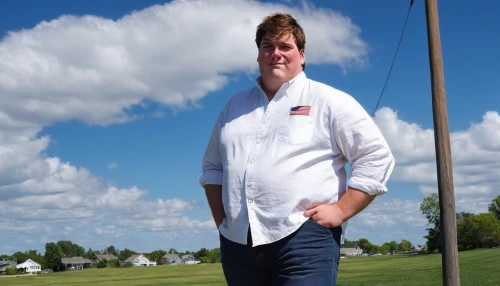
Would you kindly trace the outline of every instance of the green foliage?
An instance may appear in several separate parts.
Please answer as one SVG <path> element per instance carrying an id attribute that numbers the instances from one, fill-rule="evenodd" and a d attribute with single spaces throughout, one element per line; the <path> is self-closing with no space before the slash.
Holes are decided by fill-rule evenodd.
<path id="1" fill-rule="evenodd" d="M 384 254 L 389 252 L 391 253 L 395 253 L 398 249 L 399 247 L 397 241 L 393 240 L 394 241 L 384 243 L 382 247 L 384 249 L 381 249 L 380 253 Z"/>
<path id="2" fill-rule="evenodd" d="M 12 260 L 16 260 L 18 264 L 24 263 L 28 258 L 27 254 L 19 251 L 12 255 Z"/>
<path id="3" fill-rule="evenodd" d="M 151 261 L 154 261 L 158 263 L 156 264 L 160 264 L 162 263 L 161 259 L 166 253 L 166 251 L 159 249 L 147 254 L 144 255 Z"/>
<path id="4" fill-rule="evenodd" d="M 6 269 L 6 274 L 9 275 L 14 275 L 18 274 L 18 272 L 16 268 L 14 267 L 9 267 L 7 268 Z"/>
<path id="5" fill-rule="evenodd" d="M 122 261 L 126 260 L 126 259 L 135 254 L 138 254 L 134 251 L 126 248 L 125 249 L 119 252 L 117 257 Z"/>
<path id="6" fill-rule="evenodd" d="M 476 247 L 494 247 L 500 245 L 500 222 L 493 213 L 480 213 L 482 214 L 474 215 L 472 223 L 473 227 L 476 238 Z"/>
<path id="7" fill-rule="evenodd" d="M 106 247 L 103 252 L 106 254 L 114 255 L 117 256 L 118 254 L 118 252 L 113 245 Z"/>
<path id="8" fill-rule="evenodd" d="M 434 225 L 438 224 L 440 218 L 440 214 L 439 199 L 438 194 L 435 193 L 430 196 L 425 198 L 424 198 L 423 202 L 420 205 L 420 209 L 422 212 L 426 217 L 428 221 L 428 224 L 434 224 Z"/>
<path id="9" fill-rule="evenodd" d="M 398 245 L 398 251 L 402 252 L 406 252 L 411 250 L 411 247 L 412 245 L 410 241 L 402 239 L 400 243 Z"/>
<path id="10" fill-rule="evenodd" d="M 215 248 L 211 250 L 205 249 L 207 248 L 203 248 L 199 250 L 201 251 L 196 252 L 193 256 L 197 259 L 201 261 L 203 263 L 220 263 L 220 250 L 219 248 Z"/>
<path id="11" fill-rule="evenodd" d="M 46 243 L 45 250 L 45 260 L 47 268 L 49 268 L 56 272 L 57 271 L 61 270 L 61 259 L 63 258 L 64 254 L 60 246 L 52 242 L 50 243 Z"/>
<path id="12" fill-rule="evenodd" d="M 205 248 L 201 248 L 201 249 L 193 254 L 193 255 L 195 258 L 196 259 L 201 260 L 202 257 L 208 257 L 209 255 L 210 250 L 209 252 L 209 250 Z"/>
<path id="13" fill-rule="evenodd" d="M 96 252 L 91 249 L 93 248 L 89 248 L 88 251 L 83 254 L 82 257 L 85 258 L 92 260 L 95 259 Z"/>
<path id="14" fill-rule="evenodd" d="M 23 263 L 29 259 L 30 259 L 40 264 L 44 269 L 46 265 L 45 263 L 45 259 L 43 255 L 39 253 L 38 254 L 36 250 L 29 250 L 24 252 L 24 253 L 19 251 L 15 253 L 7 259 L 5 260 L 16 260 L 18 264 L 19 264 Z"/>
<path id="15" fill-rule="evenodd" d="M 73 244 L 71 241 L 58 241 L 57 244 L 61 249 L 64 254 L 64 257 L 70 257 L 83 256 L 85 253 L 85 249 L 77 244 Z"/>
<path id="16" fill-rule="evenodd" d="M 462 212 L 461 213 L 457 213 L 456 217 L 457 233 L 457 244 L 459 250 L 470 250 L 475 248 L 475 237 L 473 225 L 473 220 L 474 214 Z"/>
<path id="17" fill-rule="evenodd" d="M 438 194 L 435 193 L 430 196 L 425 198 L 420 205 L 420 209 L 425 216 L 428 220 L 428 223 L 431 227 L 427 229 L 428 235 L 424 236 L 427 240 L 427 250 L 429 253 L 436 252 L 441 252 L 440 231 L 440 212 L 439 199 Z"/>
<path id="18" fill-rule="evenodd" d="M 351 241 L 345 240 L 343 244 L 341 244 L 341 247 L 344 248 L 354 248 L 358 245 L 358 241 Z"/>
<path id="19" fill-rule="evenodd" d="M 500 219 L 500 195 L 493 199 L 491 204 L 489 204 L 488 209 L 488 211 L 494 214 L 499 221 Z"/>
<path id="20" fill-rule="evenodd" d="M 107 266 L 107 260 L 105 259 L 101 259 L 97 264 L 97 268 L 106 268 Z"/>
<path id="21" fill-rule="evenodd" d="M 492 201 L 489 207 L 490 213 L 481 213 L 477 215 L 463 212 L 456 215 L 457 243 L 459 250 L 469 250 L 477 248 L 500 246 L 500 223 L 496 213 L 497 210 L 500 211 L 500 195 Z M 422 212 L 428 220 L 431 227 L 427 229 L 429 234 L 424 237 L 427 239 L 427 251 L 431 253 L 434 252 L 441 252 L 440 222 L 439 213 L 440 215 L 439 203 L 437 193 L 425 198 L 420 206 Z"/>
<path id="22" fill-rule="evenodd" d="M 364 238 L 360 238 L 358 241 L 358 247 L 361 249 L 366 250 L 366 246 L 370 244 L 371 244 L 368 239 Z"/>

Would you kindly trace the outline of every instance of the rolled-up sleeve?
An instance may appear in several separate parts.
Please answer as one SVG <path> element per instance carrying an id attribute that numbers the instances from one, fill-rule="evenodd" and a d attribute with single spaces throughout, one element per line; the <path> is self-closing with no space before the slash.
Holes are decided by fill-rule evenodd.
<path id="1" fill-rule="evenodd" d="M 202 165 L 202 175 L 199 180 L 202 187 L 208 184 L 222 185 L 223 179 L 223 173 L 221 156 L 220 149 L 220 137 L 219 139 L 220 130 L 219 119 L 214 127 L 207 147 L 203 158 Z"/>
<path id="2" fill-rule="evenodd" d="M 373 120 L 360 104 L 353 98 L 346 94 L 342 94 L 338 103 L 333 107 L 334 115 L 332 134 L 339 148 L 351 165 L 351 177 L 348 182 L 348 186 L 365 192 L 371 195 L 379 195 L 387 192 L 386 184 L 392 172 L 395 163 L 394 158 L 385 139 Z"/>

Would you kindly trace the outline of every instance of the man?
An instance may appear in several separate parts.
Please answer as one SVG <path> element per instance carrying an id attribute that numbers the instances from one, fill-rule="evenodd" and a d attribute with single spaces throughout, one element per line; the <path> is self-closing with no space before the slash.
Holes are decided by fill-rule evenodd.
<path id="1" fill-rule="evenodd" d="M 203 161 L 200 183 L 204 187 L 214 220 L 220 232 L 221 258 L 224 274 L 229 285 L 335 285 L 338 269 L 341 225 L 368 205 L 375 197 L 387 191 L 385 185 L 395 163 L 386 142 L 371 118 L 352 97 L 326 85 L 307 79 L 303 70 L 305 66 L 305 34 L 292 15 L 278 13 L 266 17 L 257 29 L 256 40 L 260 73 L 256 86 L 240 92 L 231 98 L 221 112 L 213 130 Z M 346 162 L 351 162 L 352 176 L 347 183 L 345 167 Z"/>

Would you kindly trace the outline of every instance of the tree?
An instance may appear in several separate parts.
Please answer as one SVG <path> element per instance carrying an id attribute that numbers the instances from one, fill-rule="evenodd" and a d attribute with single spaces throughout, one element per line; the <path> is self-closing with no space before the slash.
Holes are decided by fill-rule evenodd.
<path id="1" fill-rule="evenodd" d="M 178 252 L 176 249 L 172 248 L 171 247 L 168 251 L 169 254 L 177 254 Z"/>
<path id="2" fill-rule="evenodd" d="M 95 251 L 92 250 L 92 248 L 89 248 L 87 252 L 84 253 L 82 257 L 92 260 L 95 259 L 95 255 L 96 255 Z"/>
<path id="3" fill-rule="evenodd" d="M 481 213 L 474 216 L 472 224 L 473 225 L 474 233 L 477 239 L 475 247 L 494 247 L 500 245 L 500 222 L 493 213 Z"/>
<path id="4" fill-rule="evenodd" d="M 398 245 L 398 251 L 404 252 L 411 251 L 411 246 L 412 246 L 411 242 L 407 240 L 401 239 L 401 241 Z"/>
<path id="5" fill-rule="evenodd" d="M 368 240 L 369 239 L 364 238 L 360 238 L 358 241 L 358 247 L 361 249 L 366 250 L 366 245 L 371 244 Z"/>
<path id="6" fill-rule="evenodd" d="M 462 213 L 457 213 L 456 217 L 457 235 L 457 245 L 459 250 L 470 250 L 475 248 L 475 242 L 476 238 L 474 232 L 473 219 L 475 215 L 471 213 L 460 212 Z"/>
<path id="7" fill-rule="evenodd" d="M 209 255 L 208 255 L 210 263 L 220 263 L 221 261 L 220 249 L 219 248 L 215 248 L 211 250 L 210 249 Z"/>
<path id="8" fill-rule="evenodd" d="M 28 258 L 27 254 L 19 251 L 12 255 L 12 259 L 17 261 L 17 264 L 20 264 L 25 262 Z"/>
<path id="9" fill-rule="evenodd" d="M 354 247 L 358 246 L 358 241 L 351 241 L 345 240 L 343 244 L 341 244 L 341 247 L 344 248 L 356 248 Z"/>
<path id="10" fill-rule="evenodd" d="M 209 255 L 210 250 L 209 252 L 209 250 L 205 248 L 201 248 L 198 252 L 194 253 L 193 255 L 195 259 L 201 260 L 202 257 L 208 257 Z"/>
<path id="11" fill-rule="evenodd" d="M 398 245 L 397 241 L 393 240 L 393 241 L 386 243 L 385 242 L 383 246 L 386 246 L 388 250 L 391 254 L 394 254 L 398 249 Z"/>
<path id="12" fill-rule="evenodd" d="M 380 252 L 381 251 L 380 246 L 372 244 L 368 242 L 364 246 L 364 251 L 369 254 L 375 254 Z"/>
<path id="13" fill-rule="evenodd" d="M 135 254 L 138 254 L 134 251 L 126 248 L 125 249 L 119 252 L 118 256 L 119 260 L 123 261 L 130 257 L 131 256 Z"/>
<path id="14" fill-rule="evenodd" d="M 427 252 L 441 251 L 440 234 L 440 213 L 439 200 L 438 195 L 435 193 L 430 196 L 425 198 L 420 205 L 420 209 L 425 216 L 428 220 L 428 225 L 433 225 L 428 229 L 428 235 L 424 236 L 427 240 Z"/>
<path id="15" fill-rule="evenodd" d="M 489 204 L 488 209 L 488 211 L 494 214 L 499 221 L 500 219 L 500 195 L 493 199 L 491 204 Z"/>
<path id="16" fill-rule="evenodd" d="M 61 260 L 64 255 L 64 254 L 60 246 L 52 242 L 50 243 L 46 243 L 45 250 L 45 256 L 46 266 L 54 271 L 58 271 L 62 268 L 60 268 L 61 264 Z"/>
<path id="17" fill-rule="evenodd" d="M 159 249 L 154 251 L 149 254 L 145 255 L 152 261 L 154 261 L 158 263 L 156 264 L 161 264 L 161 259 L 166 253 L 166 251 Z"/>
<path id="18" fill-rule="evenodd" d="M 118 251 L 117 253 L 117 251 L 113 245 L 110 246 L 106 247 L 108 248 L 105 248 L 104 252 L 107 254 L 109 254 L 117 256 Z"/>
<path id="19" fill-rule="evenodd" d="M 57 244 L 61 249 L 64 254 L 64 257 L 70 257 L 83 256 L 85 253 L 85 249 L 77 244 L 74 244 L 70 241 L 58 241 Z"/>
<path id="20" fill-rule="evenodd" d="M 103 259 L 100 260 L 97 265 L 97 268 L 106 268 L 107 266 L 107 260 L 103 258 Z"/>

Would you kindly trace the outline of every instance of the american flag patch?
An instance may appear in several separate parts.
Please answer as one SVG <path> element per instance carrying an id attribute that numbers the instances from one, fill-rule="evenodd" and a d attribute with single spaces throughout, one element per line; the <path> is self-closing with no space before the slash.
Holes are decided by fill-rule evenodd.
<path id="1" fill-rule="evenodd" d="M 291 108 L 290 115 L 300 115 L 309 116 L 310 112 L 310 110 L 311 106 L 296 106 Z"/>

